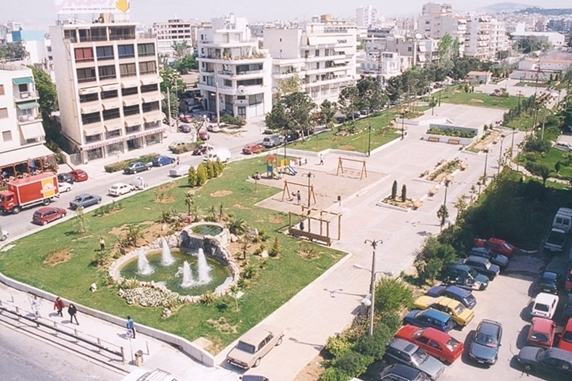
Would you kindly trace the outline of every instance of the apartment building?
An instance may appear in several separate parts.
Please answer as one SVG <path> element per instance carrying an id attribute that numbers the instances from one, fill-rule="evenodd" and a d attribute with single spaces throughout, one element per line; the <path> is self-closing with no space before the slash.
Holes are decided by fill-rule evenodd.
<path id="1" fill-rule="evenodd" d="M 497 58 L 499 52 L 503 52 L 508 51 L 510 47 L 509 38 L 506 31 L 506 25 L 505 21 L 492 18 L 491 21 L 489 31 L 490 40 L 489 41 L 489 59 L 493 60 Z"/>
<path id="2" fill-rule="evenodd" d="M 378 13 L 377 8 L 370 6 L 361 6 L 356 9 L 356 21 L 357 27 L 368 27 L 372 26 L 376 24 L 378 19 Z"/>
<path id="3" fill-rule="evenodd" d="M 180 19 L 173 19 L 166 22 L 158 22 L 154 23 L 152 29 L 157 41 L 157 54 L 164 55 L 171 57 L 174 53 L 174 49 L 172 47 L 174 43 L 181 43 L 186 42 L 190 49 L 193 45 L 192 33 L 193 29 L 191 23 Z"/>
<path id="4" fill-rule="evenodd" d="M 356 65 L 356 26 L 343 22 L 331 21 L 323 23 L 309 23 L 302 27 L 282 28 L 269 28 L 264 30 L 264 46 L 269 52 L 272 57 L 272 72 L 273 88 L 277 87 L 281 80 L 296 77 L 300 79 L 300 90 L 312 98 L 315 103 L 319 104 L 325 100 L 336 101 L 342 88 L 355 85 L 357 76 Z"/>
<path id="5" fill-rule="evenodd" d="M 483 60 L 487 60 L 491 58 L 490 39 L 491 17 L 487 15 L 482 15 L 472 14 L 467 16 L 467 25 L 465 39 L 465 55 Z"/>
<path id="6" fill-rule="evenodd" d="M 159 86 L 161 80 L 158 71 L 156 39 L 151 35 L 136 34 L 136 24 L 127 22 L 114 22 L 110 16 L 102 15 L 101 23 L 57 25 L 50 27 L 62 131 L 69 144 L 66 148 L 73 160 L 85 162 L 134 150 L 162 142 L 165 127 L 162 123 L 164 116 L 161 110 L 162 95 Z"/>
<path id="7" fill-rule="evenodd" d="M 401 74 L 401 58 L 397 52 L 389 51 L 387 49 L 387 39 L 371 37 L 364 40 L 365 46 L 365 50 L 362 52 L 357 54 L 357 60 L 360 70 L 363 74 L 372 74 L 381 75 L 385 78 L 388 78 Z"/>
<path id="8" fill-rule="evenodd" d="M 258 41 L 252 38 L 247 19 L 231 15 L 227 17 L 212 19 L 212 28 L 199 30 L 198 42 L 199 88 L 205 110 L 222 114 L 226 113 L 248 119 L 257 116 L 262 116 L 271 111 L 272 105 L 272 84 L 271 69 L 272 59 L 266 50 L 259 49 Z"/>
<path id="9" fill-rule="evenodd" d="M 15 63 L 11 64 L 0 64 L 0 174 L 3 174 L 1 180 L 7 180 L 17 177 L 26 176 L 50 168 L 55 164 L 54 153 L 45 146 L 45 134 L 42 124 L 42 120 L 38 102 L 39 98 L 35 86 L 32 70 L 23 65 Z"/>

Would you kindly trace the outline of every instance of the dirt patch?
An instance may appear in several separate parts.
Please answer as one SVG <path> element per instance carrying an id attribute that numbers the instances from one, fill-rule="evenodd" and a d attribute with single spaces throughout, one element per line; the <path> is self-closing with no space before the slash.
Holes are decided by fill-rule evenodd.
<path id="1" fill-rule="evenodd" d="M 251 209 L 251 208 L 244 206 L 240 204 L 235 204 L 234 206 L 233 204 L 233 208 L 244 210 L 248 210 Z"/>
<path id="2" fill-rule="evenodd" d="M 483 100 L 477 99 L 472 99 L 469 101 L 476 103 L 483 103 Z"/>
<path id="3" fill-rule="evenodd" d="M 51 265 L 49 266 L 54 266 L 61 263 L 64 263 L 71 259 L 72 255 L 72 253 L 68 250 L 61 250 L 48 254 L 44 260 L 44 264 Z"/>
<path id="4" fill-rule="evenodd" d="M 215 192 L 214 192 L 209 195 L 212 197 L 224 197 L 229 195 L 232 194 L 232 191 L 226 190 L 220 190 Z"/>
<path id="5" fill-rule="evenodd" d="M 319 380 L 324 371 L 324 369 L 321 364 L 324 362 L 324 357 L 320 353 L 300 371 L 295 377 L 294 381 L 312 381 Z"/>
<path id="6" fill-rule="evenodd" d="M 207 320 L 207 323 L 211 324 L 214 328 L 223 333 L 237 333 L 238 331 L 238 325 L 232 325 L 224 318 L 226 317 L 220 317 L 220 318 L 216 320 L 210 319 Z"/>
<path id="7" fill-rule="evenodd" d="M 282 217 L 276 216 L 270 216 L 269 218 L 269 222 L 273 224 L 284 224 L 284 219 Z"/>
<path id="8" fill-rule="evenodd" d="M 338 149 L 343 150 L 353 151 L 354 150 L 354 146 L 350 145 L 342 145 L 338 147 Z"/>
<path id="9" fill-rule="evenodd" d="M 158 203 L 171 203 L 175 202 L 175 198 L 171 196 L 166 196 L 159 198 L 155 199 L 155 202 Z"/>

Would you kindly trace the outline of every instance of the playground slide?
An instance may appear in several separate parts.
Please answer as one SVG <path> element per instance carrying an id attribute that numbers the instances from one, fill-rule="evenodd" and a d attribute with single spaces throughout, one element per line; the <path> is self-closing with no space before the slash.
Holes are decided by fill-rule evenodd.
<path id="1" fill-rule="evenodd" d="M 290 173 L 290 174 L 295 175 L 298 173 L 292 166 L 288 166 L 286 167 L 287 169 Z"/>

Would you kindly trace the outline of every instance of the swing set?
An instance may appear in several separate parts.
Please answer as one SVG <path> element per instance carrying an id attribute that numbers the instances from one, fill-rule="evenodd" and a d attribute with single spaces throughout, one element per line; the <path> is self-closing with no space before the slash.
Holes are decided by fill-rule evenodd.
<path id="1" fill-rule="evenodd" d="M 348 168 L 344 168 L 344 161 L 362 163 L 359 180 L 360 178 L 360 180 L 364 177 L 368 178 L 367 177 L 367 175 L 366 160 L 361 160 L 348 158 L 340 157 L 339 156 L 337 169 L 336 176 L 339 176 L 340 173 L 344 175 L 344 171 L 350 171 L 352 170 Z"/>
<path id="2" fill-rule="evenodd" d="M 308 197 L 309 199 L 313 199 L 313 203 L 316 204 L 316 198 L 313 185 L 303 184 L 302 183 L 290 182 L 288 180 L 284 180 L 284 184 L 282 197 L 281 201 L 283 202 L 286 196 L 287 195 L 288 195 L 288 199 L 291 200 L 292 194 L 290 193 L 289 184 L 291 185 L 298 186 L 308 189 Z"/>

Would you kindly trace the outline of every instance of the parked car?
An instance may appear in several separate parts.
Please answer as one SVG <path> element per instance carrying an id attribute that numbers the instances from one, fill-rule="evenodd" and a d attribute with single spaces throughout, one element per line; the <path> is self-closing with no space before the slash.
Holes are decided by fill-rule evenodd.
<path id="1" fill-rule="evenodd" d="M 177 149 L 186 146 L 187 144 L 191 144 L 189 142 L 177 141 L 176 141 L 172 143 L 168 146 L 169 150 L 173 151 Z"/>
<path id="2" fill-rule="evenodd" d="M 73 184 L 74 181 L 72 176 L 68 173 L 61 173 L 57 174 L 58 183 L 62 183 L 67 182 L 65 183 Z"/>
<path id="3" fill-rule="evenodd" d="M 245 154 L 253 154 L 262 152 L 265 148 L 265 146 L 261 144 L 257 143 L 248 143 L 250 144 L 247 144 L 243 147 L 242 152 Z"/>
<path id="4" fill-rule="evenodd" d="M 488 287 L 489 280 L 487 277 L 479 273 L 467 265 L 458 264 L 454 264 L 446 267 L 441 275 L 447 284 L 454 284 L 460 287 L 471 290 L 484 290 Z"/>
<path id="5" fill-rule="evenodd" d="M 300 133 L 297 131 L 292 131 L 286 135 L 286 141 L 289 142 L 295 141 L 299 139 L 300 137 Z"/>
<path id="6" fill-rule="evenodd" d="M 208 141 L 210 139 L 210 135 L 209 135 L 208 131 L 204 130 L 200 130 L 198 136 L 200 140 L 204 141 Z"/>
<path id="7" fill-rule="evenodd" d="M 451 316 L 446 313 L 431 308 L 423 310 L 417 309 L 413 310 L 406 315 L 404 319 L 404 324 L 409 324 L 414 325 L 420 327 L 431 327 L 439 330 L 445 332 L 447 332 L 454 328 L 455 324 Z"/>
<path id="8" fill-rule="evenodd" d="M 414 300 L 414 305 L 416 308 L 423 309 L 432 308 L 449 314 L 458 326 L 466 326 L 474 317 L 474 313 L 471 309 L 465 308 L 461 302 L 442 296 L 436 298 L 424 295 Z"/>
<path id="9" fill-rule="evenodd" d="M 566 273 L 565 282 L 564 286 L 565 290 L 569 292 L 572 291 L 572 263 L 568 268 Z"/>
<path id="10" fill-rule="evenodd" d="M 483 239 L 478 239 L 478 238 L 474 240 L 473 245 L 479 247 L 484 247 L 496 253 L 504 255 L 508 257 L 514 254 L 516 250 L 517 250 L 515 246 L 501 239 L 495 238 L 491 238 L 487 240 Z"/>
<path id="11" fill-rule="evenodd" d="M 444 366 L 440 361 L 429 355 L 426 351 L 415 344 L 399 338 L 394 338 L 389 343 L 386 348 L 384 357 L 393 362 L 399 362 L 417 369 L 427 374 L 432 380 L 436 380 L 444 372 Z"/>
<path id="12" fill-rule="evenodd" d="M 550 319 L 553 317 L 557 307 L 559 298 L 558 296 L 546 293 L 539 293 L 536 297 L 532 306 L 531 315 L 537 317 L 542 317 Z"/>
<path id="13" fill-rule="evenodd" d="M 552 320 L 548 319 L 536 317 L 532 319 L 531 323 L 527 337 L 527 344 L 532 345 L 546 347 L 552 347 L 554 342 L 555 333 L 556 325 Z"/>
<path id="14" fill-rule="evenodd" d="M 58 180 L 58 188 L 60 193 L 68 192 L 72 190 L 72 184 L 68 182 L 59 182 Z"/>
<path id="15" fill-rule="evenodd" d="M 572 352 L 572 318 L 569 318 L 561 334 L 560 339 L 558 346 L 558 348 L 571 352 Z"/>
<path id="16" fill-rule="evenodd" d="M 169 175 L 173 177 L 177 177 L 187 175 L 189 171 L 190 167 L 190 165 L 184 164 L 179 164 L 181 165 L 177 165 L 169 170 Z"/>
<path id="17" fill-rule="evenodd" d="M 189 125 L 185 124 L 180 124 L 178 128 L 180 132 L 185 133 L 189 133 L 191 132 L 193 128 Z"/>
<path id="18" fill-rule="evenodd" d="M 517 358 L 518 362 L 526 372 L 535 373 L 541 373 L 554 376 L 560 376 L 566 379 L 572 378 L 572 353 L 559 348 L 542 348 L 529 346 L 525 346 L 520 351 Z"/>
<path id="19" fill-rule="evenodd" d="M 193 120 L 193 118 L 191 114 L 180 114 L 179 117 L 179 119 L 183 122 L 187 123 L 191 123 Z"/>
<path id="20" fill-rule="evenodd" d="M 399 329 L 395 336 L 395 337 L 403 339 L 415 344 L 424 349 L 430 355 L 444 362 L 451 364 L 462 355 L 464 346 L 463 343 L 452 337 L 446 333 L 430 327 L 421 328 L 411 325 L 405 325 Z"/>
<path id="21" fill-rule="evenodd" d="M 562 285 L 562 278 L 561 274 L 555 272 L 549 271 L 544 271 L 540 277 L 536 285 L 536 291 L 539 292 L 549 293 L 557 295 L 559 290 Z"/>
<path id="22" fill-rule="evenodd" d="M 493 280 L 500 272 L 499 266 L 493 264 L 486 258 L 475 256 L 468 256 L 462 263 L 469 266 L 481 274 L 487 276 L 488 280 Z"/>
<path id="23" fill-rule="evenodd" d="M 496 253 L 486 248 L 482 247 L 473 247 L 469 253 L 469 256 L 475 256 L 482 257 L 488 259 L 492 263 L 498 266 L 502 269 L 507 267 L 509 263 L 509 258 L 504 255 Z"/>
<path id="24" fill-rule="evenodd" d="M 128 193 L 132 191 L 133 190 L 133 186 L 129 184 L 121 183 L 114 183 L 116 184 L 112 184 L 108 190 L 108 194 L 112 196 L 120 196 Z"/>
<path id="25" fill-rule="evenodd" d="M 344 116 L 336 116 L 335 118 L 338 124 L 342 124 L 346 122 L 346 117 Z"/>
<path id="26" fill-rule="evenodd" d="M 204 155 L 211 151 L 215 149 L 212 145 L 208 144 L 203 144 L 201 145 L 200 145 L 193 150 L 192 155 Z"/>
<path id="27" fill-rule="evenodd" d="M 153 166 L 160 167 L 164 165 L 168 165 L 173 163 L 177 160 L 175 158 L 167 156 L 161 155 L 154 157 L 152 162 L 153 164 Z"/>
<path id="28" fill-rule="evenodd" d="M 88 180 L 88 173 L 81 169 L 75 169 L 68 173 L 70 175 L 74 182 L 80 182 Z"/>
<path id="29" fill-rule="evenodd" d="M 148 164 L 141 162 L 134 162 L 124 169 L 124 173 L 127 174 L 135 174 L 141 172 L 146 171 L 150 169 L 150 167 Z"/>
<path id="30" fill-rule="evenodd" d="M 269 379 L 263 376 L 257 375 L 243 375 L 238 377 L 243 381 L 269 381 Z"/>
<path id="31" fill-rule="evenodd" d="M 261 325 L 253 328 L 241 337 L 237 344 L 227 355 L 227 361 L 231 364 L 244 369 L 249 369 L 260 364 L 262 357 L 269 353 L 272 348 L 281 344 L 283 339 L 283 333 L 279 328 L 267 325 Z"/>
<path id="32" fill-rule="evenodd" d="M 450 286 L 439 285 L 433 287 L 426 292 L 426 295 L 433 297 L 444 296 L 456 300 L 460 302 L 466 307 L 471 309 L 476 306 L 477 301 L 471 291 L 463 289 L 459 287 L 454 285 Z"/>
<path id="33" fill-rule="evenodd" d="M 283 139 L 280 135 L 274 134 L 269 136 L 264 137 L 263 142 L 262 140 L 262 145 L 267 148 L 271 148 L 282 144 L 283 143 Z"/>
<path id="34" fill-rule="evenodd" d="M 565 320 L 569 320 L 567 319 L 572 318 L 572 294 L 568 294 L 567 300 L 563 308 L 562 313 L 562 318 Z"/>
<path id="35" fill-rule="evenodd" d="M 5 241 L 8 237 L 9 233 L 6 231 L 2 229 L 0 229 L 0 241 Z"/>
<path id="36" fill-rule="evenodd" d="M 572 144 L 571 144 L 567 142 L 556 142 L 553 147 L 559 149 L 566 151 L 572 151 Z"/>
<path id="37" fill-rule="evenodd" d="M 231 157 L 231 152 L 227 149 L 217 149 L 209 152 L 203 157 L 203 161 L 215 161 L 219 160 L 223 163 L 225 163 L 229 161 Z"/>
<path id="38" fill-rule="evenodd" d="M 101 203 L 102 199 L 101 196 L 99 196 L 85 193 L 77 196 L 70 203 L 70 209 L 74 210 L 78 208 L 78 207 L 82 207 L 84 208 L 97 204 Z"/>
<path id="39" fill-rule="evenodd" d="M 397 363 L 384 368 L 380 375 L 380 381 L 426 381 L 430 380 L 429 376 L 428 376 L 423 372 L 419 370 L 403 364 Z"/>
<path id="40" fill-rule="evenodd" d="M 498 354 L 501 343 L 503 329 L 502 328 L 502 324 L 496 321 L 485 319 L 483 319 L 480 323 L 470 339 L 469 350 L 468 354 L 470 359 L 479 363 L 490 365 L 495 364 L 498 358 Z"/>
<path id="41" fill-rule="evenodd" d="M 32 222 L 39 225 L 45 225 L 55 220 L 60 219 L 66 216 L 67 212 L 66 210 L 61 208 L 55 207 L 42 207 L 34 212 Z"/>

